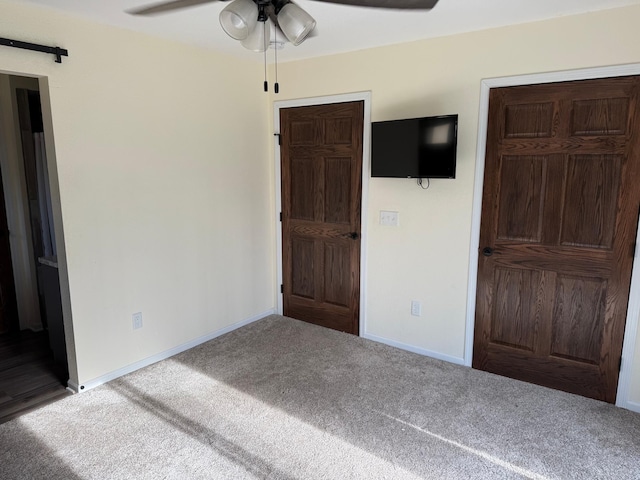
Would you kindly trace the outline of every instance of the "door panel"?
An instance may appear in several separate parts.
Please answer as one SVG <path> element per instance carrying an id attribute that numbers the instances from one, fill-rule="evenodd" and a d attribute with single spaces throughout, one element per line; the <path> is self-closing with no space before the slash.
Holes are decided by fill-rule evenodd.
<path id="1" fill-rule="evenodd" d="M 315 214 L 315 198 L 317 198 L 316 185 L 316 177 L 312 158 L 309 157 L 305 158 L 292 158 L 290 162 L 291 176 L 290 190 L 291 194 L 291 218 L 298 220 L 308 220 L 313 221 Z"/>
<path id="2" fill-rule="evenodd" d="M 325 302 L 335 305 L 347 308 L 349 307 L 349 274 L 348 270 L 350 258 L 350 245 L 343 242 L 339 243 L 335 242 L 324 242 L 324 256 L 325 260 L 324 265 L 324 298 Z"/>
<path id="3" fill-rule="evenodd" d="M 574 360 L 595 365 L 599 364 L 602 347 L 603 322 L 607 288 L 606 280 L 595 278 L 585 278 L 563 275 L 558 275 L 556 281 L 555 303 L 552 319 L 552 334 L 550 355 Z"/>
<path id="4" fill-rule="evenodd" d="M 315 298 L 315 284 L 313 276 L 314 268 L 314 240 L 297 237 L 291 238 L 291 248 L 292 256 L 291 269 L 292 273 L 291 278 L 291 294 L 301 297 L 305 297 L 311 299 Z"/>
<path id="5" fill-rule="evenodd" d="M 561 244 L 585 247 L 611 249 L 614 231 L 622 160 L 622 155 L 569 155 L 567 162 L 567 173 L 565 183 L 565 193 L 561 240 Z"/>
<path id="6" fill-rule="evenodd" d="M 576 136 L 587 135 L 624 135 L 626 131 L 629 107 L 629 97 L 621 98 L 607 98 L 578 100 L 574 100 L 571 119 L 571 133 Z"/>
<path id="7" fill-rule="evenodd" d="M 359 321 L 360 233 L 363 115 L 363 102 L 348 103 L 281 109 L 282 232 L 283 236 L 283 299 L 285 315 L 335 329 L 357 334 Z"/>
<path id="8" fill-rule="evenodd" d="M 552 133 L 553 117 L 553 102 L 547 102 L 543 103 L 539 103 L 508 105 L 505 108 L 505 138 L 523 138 L 550 137 Z"/>
<path id="9" fill-rule="evenodd" d="M 517 240 L 531 242 L 541 242 L 543 198 L 545 186 L 546 168 L 546 158 L 539 156 L 505 156 L 502 160 L 502 173 L 499 209 L 498 238 L 502 240 Z"/>
<path id="10" fill-rule="evenodd" d="M 351 157 L 325 158 L 325 173 L 324 178 L 331 180 L 325 181 L 324 210 L 326 223 L 343 224 L 350 224 L 351 220 L 351 214 L 350 210 L 351 204 Z"/>
<path id="11" fill-rule="evenodd" d="M 540 275 L 538 271 L 531 270 L 496 268 L 494 282 L 495 288 L 502 293 L 504 301 L 499 304 L 495 302 L 491 328 L 491 342 L 522 350 L 533 351 L 536 343 L 536 319 L 540 317 L 537 308 L 538 304 L 536 296 L 538 292 L 540 283 Z"/>
<path id="12" fill-rule="evenodd" d="M 473 367 L 611 402 L 615 400 L 640 200 L 640 140 L 639 77 L 617 78 L 495 89 L 491 91 L 480 241 L 480 249 L 490 248 L 479 260 Z"/>

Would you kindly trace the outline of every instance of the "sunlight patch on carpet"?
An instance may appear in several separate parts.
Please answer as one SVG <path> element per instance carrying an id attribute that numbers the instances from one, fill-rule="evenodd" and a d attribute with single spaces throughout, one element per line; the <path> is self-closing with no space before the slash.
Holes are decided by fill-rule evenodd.
<path id="1" fill-rule="evenodd" d="M 81 479 L 84 468 L 90 465 L 93 478 L 153 478 L 152 472 L 161 472 L 169 478 L 176 478 L 176 472 L 185 471 L 209 472 L 215 478 L 276 478 L 290 480 L 305 478 L 377 478 L 417 480 L 421 477 L 398 465 L 381 458 L 327 431 L 307 423 L 291 414 L 225 384 L 179 362 L 168 360 L 163 363 L 163 377 L 170 371 L 173 382 L 160 382 L 152 367 L 116 380 L 70 399 L 64 412 L 67 419 L 82 418 L 82 429 L 74 430 L 73 424 L 61 425 L 58 430 L 52 429 L 50 423 L 60 421 L 56 414 L 56 404 L 49 407 L 47 429 L 37 412 L 19 421 L 43 442 L 55 456 L 71 468 Z M 158 455 L 159 450 L 176 452 L 171 458 L 163 458 Z"/>
<path id="2" fill-rule="evenodd" d="M 377 413 L 408 427 L 425 434 L 431 437 L 484 459 L 507 470 L 533 480 L 550 480 L 549 478 L 505 461 L 488 453 L 465 445 L 461 443 L 430 431 L 416 425 L 410 423 L 399 418 L 394 417 L 383 412 L 378 411 Z"/>

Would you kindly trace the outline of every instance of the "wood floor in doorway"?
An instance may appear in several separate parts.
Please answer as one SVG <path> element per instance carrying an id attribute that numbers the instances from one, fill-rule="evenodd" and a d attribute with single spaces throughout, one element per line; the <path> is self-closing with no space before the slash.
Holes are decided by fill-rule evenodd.
<path id="1" fill-rule="evenodd" d="M 33 409 L 70 394 L 63 384 L 63 379 L 66 375 L 53 362 L 52 354 L 49 348 L 46 332 L 39 332 L 23 331 L 19 333 L 0 335 L 0 424 L 10 420 Z"/>

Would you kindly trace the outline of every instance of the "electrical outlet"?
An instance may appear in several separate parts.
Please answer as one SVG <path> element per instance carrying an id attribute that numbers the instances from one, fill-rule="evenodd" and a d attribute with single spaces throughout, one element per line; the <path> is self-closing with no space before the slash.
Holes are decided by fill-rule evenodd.
<path id="1" fill-rule="evenodd" d="M 132 321 L 133 329 L 140 329 L 143 327 L 142 312 L 137 312 L 132 315 Z"/>
<path id="2" fill-rule="evenodd" d="M 419 301 L 413 300 L 411 303 L 411 315 L 416 316 L 421 316 L 421 304 Z"/>
<path id="3" fill-rule="evenodd" d="M 380 224 L 386 226 L 399 226 L 399 216 L 398 212 L 390 211 L 380 211 Z"/>

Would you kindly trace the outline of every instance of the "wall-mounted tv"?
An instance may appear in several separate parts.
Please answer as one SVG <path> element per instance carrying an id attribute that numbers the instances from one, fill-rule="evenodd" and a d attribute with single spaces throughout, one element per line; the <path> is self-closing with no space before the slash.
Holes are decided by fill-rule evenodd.
<path id="1" fill-rule="evenodd" d="M 457 132 L 458 115 L 439 116 L 376 122 L 372 123 L 371 170 L 371 177 L 426 178 L 455 178 L 456 162 Z"/>

